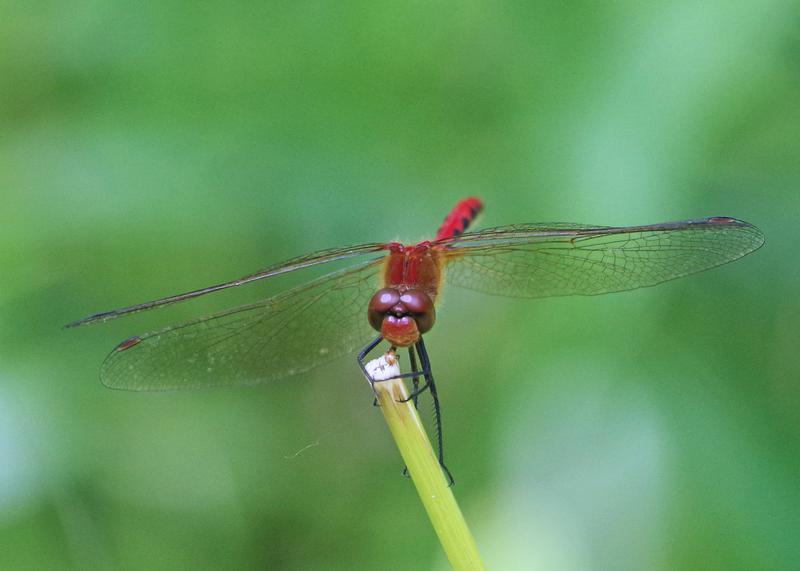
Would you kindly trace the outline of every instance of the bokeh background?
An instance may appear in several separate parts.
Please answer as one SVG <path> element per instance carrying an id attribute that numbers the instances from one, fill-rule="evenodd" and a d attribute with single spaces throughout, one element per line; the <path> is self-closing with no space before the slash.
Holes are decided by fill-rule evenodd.
<path id="1" fill-rule="evenodd" d="M 625 225 L 715 215 L 737 216 L 763 228 L 767 246 L 733 265 L 655 288 L 601 297 L 525 301 L 449 289 L 428 343 L 440 386 L 447 451 L 459 499 L 490 569 L 797 569 L 800 565 L 800 318 L 797 217 L 800 205 L 800 6 L 790 0 L 670 2 L 198 3 L 87 2 L 4 2 L 0 13 L 0 569 L 447 569 L 444 558 L 365 382 L 349 357 L 311 374 L 256 388 L 156 394 L 109 391 L 97 380 L 101 360 L 120 339 L 239 302 L 254 301 L 298 282 L 292 277 L 87 329 L 64 331 L 60 326 L 83 315 L 227 280 L 306 251 L 361 242 L 429 237 L 458 198 L 476 194 L 486 201 L 483 226 L 549 220 Z"/>

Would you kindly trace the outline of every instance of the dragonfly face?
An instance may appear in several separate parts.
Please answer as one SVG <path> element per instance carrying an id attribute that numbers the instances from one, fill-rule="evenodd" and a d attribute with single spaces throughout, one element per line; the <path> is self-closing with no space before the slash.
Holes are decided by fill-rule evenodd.
<path id="1" fill-rule="evenodd" d="M 409 289 L 403 292 L 396 288 L 383 288 L 376 293 L 369 302 L 368 311 L 368 319 L 372 327 L 381 333 L 381 336 L 395 346 L 402 347 L 407 347 L 418 341 L 421 334 L 427 333 L 433 326 L 435 319 L 435 309 L 432 299 L 424 292 L 417 289 Z"/>

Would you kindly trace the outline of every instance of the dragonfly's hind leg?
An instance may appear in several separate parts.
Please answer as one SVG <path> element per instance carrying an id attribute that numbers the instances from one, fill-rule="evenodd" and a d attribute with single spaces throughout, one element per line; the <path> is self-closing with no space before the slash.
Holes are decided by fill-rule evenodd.
<path id="1" fill-rule="evenodd" d="M 450 487 L 455 483 L 452 474 L 445 464 L 444 460 L 442 428 L 440 404 L 438 398 L 438 394 L 432 373 L 430 362 L 422 337 L 419 340 L 416 344 L 416 348 L 419 355 L 422 366 L 422 370 L 426 380 L 426 385 L 422 387 L 419 392 L 429 387 L 433 401 L 438 451 L 438 461 L 448 480 Z"/>

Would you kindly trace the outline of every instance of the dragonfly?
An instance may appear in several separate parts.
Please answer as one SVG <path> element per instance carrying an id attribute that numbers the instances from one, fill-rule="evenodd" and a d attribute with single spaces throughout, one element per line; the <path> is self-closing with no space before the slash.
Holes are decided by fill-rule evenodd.
<path id="1" fill-rule="evenodd" d="M 429 358 L 423 338 L 436 322 L 436 306 L 444 287 L 457 286 L 489 294 L 522 298 L 603 294 L 651 286 L 728 263 L 757 250 L 764 242 L 764 234 L 751 223 L 725 216 L 637 226 L 618 227 L 568 223 L 524 223 L 466 232 L 483 208 L 480 198 L 461 199 L 447 216 L 433 239 L 408 246 L 398 242 L 372 243 L 323 250 L 284 261 L 238 279 L 155 300 L 100 313 L 69 323 L 67 327 L 83 326 L 162 307 L 288 273 L 343 260 L 354 263 L 263 300 L 125 339 L 112 350 L 101 366 L 101 381 L 110 388 L 142 391 L 252 385 L 302 373 L 355 350 L 361 371 L 373 382 L 365 367 L 366 356 L 381 343 L 408 350 L 412 372 L 400 375 L 414 381 L 413 399 L 427 388 L 434 402 L 440 463 L 444 469 L 440 407 Z"/>

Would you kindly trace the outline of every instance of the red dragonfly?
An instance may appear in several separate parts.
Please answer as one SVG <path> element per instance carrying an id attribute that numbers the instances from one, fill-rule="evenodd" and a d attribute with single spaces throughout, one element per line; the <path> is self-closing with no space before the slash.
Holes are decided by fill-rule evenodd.
<path id="1" fill-rule="evenodd" d="M 464 233 L 484 205 L 478 198 L 461 200 L 444 220 L 434 239 L 409 246 L 395 242 L 366 244 L 325 250 L 291 259 L 230 282 L 94 315 L 66 325 L 76 327 L 156 308 L 308 267 L 354 257 L 361 262 L 256 303 L 231 309 L 125 340 L 114 349 L 102 365 L 101 380 L 111 388 L 134 390 L 161 390 L 255 384 L 302 372 L 363 346 L 373 327 L 393 346 L 406 347 L 416 343 L 434 325 L 436 301 L 443 285 L 454 285 L 490 294 L 528 298 L 574 295 L 594 295 L 651 286 L 733 261 L 761 247 L 765 236 L 748 222 L 722 216 L 642 226 L 612 227 L 567 223 L 540 223 L 518 224 Z"/>
<path id="2" fill-rule="evenodd" d="M 424 376 L 438 411 L 438 400 L 422 336 L 434 326 L 436 302 L 443 285 L 459 286 L 491 294 L 527 298 L 608 293 L 650 286 L 731 262 L 761 247 L 765 237 L 755 226 L 743 221 L 723 216 L 642 226 L 612 227 L 566 223 L 528 223 L 464 232 L 484 206 L 477 197 L 458 202 L 432 240 L 408 246 L 396 242 L 374 243 L 325 250 L 294 258 L 232 281 L 91 316 L 67 325 L 72 328 L 160 307 L 305 268 L 350 258 L 359 262 L 251 305 L 239 307 L 124 340 L 111 352 L 102 365 L 101 380 L 108 387 L 132 390 L 160 390 L 255 384 L 306 371 L 341 355 L 362 348 L 358 358 L 363 371 L 365 355 L 385 339 L 392 347 L 409 347 L 413 379 Z M 418 372 L 413 348 L 421 359 L 422 373 Z M 380 334 L 368 343 L 373 328 Z"/>

